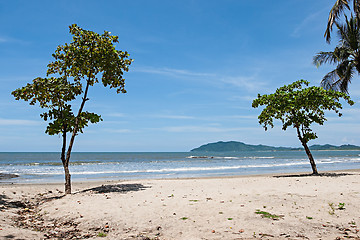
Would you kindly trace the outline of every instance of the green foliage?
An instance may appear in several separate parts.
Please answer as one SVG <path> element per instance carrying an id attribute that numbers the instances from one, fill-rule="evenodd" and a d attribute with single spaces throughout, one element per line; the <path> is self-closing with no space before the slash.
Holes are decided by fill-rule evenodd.
<path id="1" fill-rule="evenodd" d="M 118 93 L 122 92 L 126 92 L 124 88 L 125 82 L 123 78 L 123 73 L 128 71 L 132 60 L 128 59 L 129 55 L 127 52 L 120 51 L 115 49 L 114 43 L 118 43 L 118 36 L 111 36 L 109 32 L 105 31 L 102 35 L 94 32 L 82 29 L 75 24 L 70 26 L 70 32 L 73 36 L 73 40 L 70 44 L 66 44 L 62 46 L 58 46 L 54 54 L 52 55 L 55 59 L 55 61 L 49 64 L 47 74 L 58 74 L 65 77 L 73 77 L 75 83 L 81 84 L 81 80 L 85 78 L 89 82 L 90 86 L 98 82 L 98 74 L 102 73 L 101 81 L 104 86 L 110 86 L 110 88 L 116 88 Z"/>
<path id="2" fill-rule="evenodd" d="M 97 236 L 100 237 L 106 237 L 108 235 L 106 233 L 100 232 L 99 232 Z"/>
<path id="3" fill-rule="evenodd" d="M 281 216 L 273 214 L 270 213 L 265 211 L 260 211 L 259 209 L 255 211 L 255 214 L 258 214 L 265 218 L 270 218 L 274 220 L 276 220 L 280 219 Z"/>
<path id="4" fill-rule="evenodd" d="M 339 203 L 338 206 L 339 211 L 340 210 L 344 210 L 345 208 L 345 203 Z"/>
<path id="5" fill-rule="evenodd" d="M 327 26 L 324 36 L 325 37 L 327 42 L 330 43 L 331 37 L 331 33 L 333 24 L 339 24 L 339 20 L 342 20 L 341 15 L 347 16 L 344 14 L 345 10 L 349 10 L 352 12 L 351 15 L 355 15 L 358 20 L 360 19 L 360 0 L 336 0 L 335 3 L 331 9 L 329 14 Z M 351 1 L 353 2 L 352 7 L 351 9 Z"/>
<path id="6" fill-rule="evenodd" d="M 118 42 L 118 37 L 109 35 L 111 34 L 105 31 L 102 35 L 86 30 L 82 29 L 75 24 L 70 26 L 70 32 L 73 36 L 73 41 L 69 44 L 58 46 L 53 56 L 56 60 L 48 64 L 47 76 L 53 75 L 58 76 L 45 78 L 38 77 L 24 87 L 18 89 L 12 92 L 16 100 L 21 100 L 29 101 L 30 106 L 38 103 L 41 108 L 49 109 L 48 111 L 40 115 L 45 121 L 51 121 L 47 127 L 46 131 L 50 136 L 64 132 L 83 132 L 83 128 L 89 125 L 87 123 L 96 123 L 102 120 L 100 115 L 93 113 L 80 111 L 76 116 L 72 109 L 71 101 L 75 100 L 77 96 L 87 93 L 87 88 L 98 82 L 99 73 L 102 73 L 101 81 L 105 87 L 116 88 L 118 93 L 120 92 L 125 93 L 124 85 L 123 72 L 127 72 L 132 60 L 128 58 L 130 54 L 115 49 L 114 43 Z M 85 87 L 82 80 L 85 80 Z M 86 97 L 83 102 L 88 100 Z"/>
<path id="7" fill-rule="evenodd" d="M 333 51 L 325 52 L 320 52 L 314 57 L 313 62 L 317 67 L 327 63 L 336 65 L 335 69 L 324 76 L 321 82 L 322 86 L 327 89 L 332 89 L 337 91 L 348 92 L 348 86 L 353 78 L 355 73 L 360 73 L 360 33 L 359 35 L 360 28 L 359 23 L 359 19 L 353 17 L 349 18 L 351 19 L 345 18 L 345 24 L 341 24 L 335 23 L 338 29 L 338 36 L 340 40 L 338 44 Z"/>
<path id="8" fill-rule="evenodd" d="M 71 186 L 70 175 L 68 167 L 73 144 L 75 138 L 79 132 L 82 133 L 84 128 L 90 123 L 97 123 L 102 120 L 100 115 L 90 112 L 84 110 L 85 102 L 89 100 L 87 96 L 89 87 L 100 81 L 104 87 L 116 88 L 117 93 L 126 93 L 123 73 L 128 71 L 132 60 L 127 52 L 116 50 L 114 44 L 118 42 L 118 37 L 110 35 L 110 32 L 105 31 L 102 35 L 91 31 L 85 30 L 74 24 L 69 27 L 73 38 L 72 42 L 68 44 L 58 46 L 53 56 L 55 60 L 47 65 L 47 78 L 38 77 L 24 87 L 18 89 L 12 92 L 16 100 L 23 100 L 28 101 L 30 105 L 39 104 L 40 107 L 49 110 L 39 115 L 46 121 L 50 121 L 45 132 L 50 135 L 61 134 L 63 136 L 61 158 L 65 172 L 65 193 L 71 193 Z M 82 95 L 77 113 L 75 114 L 72 108 L 72 102 L 80 97 L 78 96 Z M 72 133 L 67 150 L 65 157 L 67 139 L 67 133 Z"/>
<path id="9" fill-rule="evenodd" d="M 340 117 L 341 115 L 338 109 L 342 109 L 342 104 L 338 101 L 342 98 L 351 105 L 355 103 L 350 100 L 349 96 L 344 93 L 324 89 L 320 87 L 304 87 L 303 85 L 308 86 L 309 82 L 304 80 L 300 80 L 288 85 L 286 85 L 277 89 L 275 93 L 267 95 L 258 95 L 258 98 L 253 101 L 252 107 L 256 108 L 264 105 L 265 107 L 258 117 L 260 125 L 261 123 L 266 131 L 270 127 L 274 127 L 274 119 L 280 120 L 283 124 L 282 129 L 285 130 L 291 126 L 300 130 L 302 135 L 300 139 L 306 143 L 310 140 L 317 138 L 316 134 L 310 129 L 312 123 L 323 125 L 326 120 L 324 112 L 326 110 L 331 110 L 336 112 Z"/>

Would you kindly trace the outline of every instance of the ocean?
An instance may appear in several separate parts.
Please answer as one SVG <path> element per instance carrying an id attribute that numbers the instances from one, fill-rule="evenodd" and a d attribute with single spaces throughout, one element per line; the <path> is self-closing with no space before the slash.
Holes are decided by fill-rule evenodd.
<path id="1" fill-rule="evenodd" d="M 227 152 L 217 153 L 203 152 L 154 152 L 144 153 L 136 152 L 132 153 L 88 152 L 72 152 L 69 169 L 72 176 L 72 181 L 122 180 L 131 179 L 176 178 L 228 176 L 275 173 L 312 172 L 309 161 L 304 151 L 273 151 L 255 152 Z M 16 174 L 20 177 L 9 179 L 2 179 L 1 182 L 29 183 L 64 182 L 64 173 L 59 153 L 36 153 L 32 152 L 26 153 L 4 153 L 0 154 L 0 173 L 7 174 Z M 348 169 L 360 169 L 360 151 L 312 151 L 319 171 L 341 170 Z"/>

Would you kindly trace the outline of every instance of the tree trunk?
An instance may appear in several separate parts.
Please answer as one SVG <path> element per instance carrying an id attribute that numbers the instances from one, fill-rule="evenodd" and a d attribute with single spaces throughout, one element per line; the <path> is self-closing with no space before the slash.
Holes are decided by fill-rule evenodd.
<path id="1" fill-rule="evenodd" d="M 301 135 L 299 127 L 296 127 L 297 131 L 298 137 L 303 146 L 308 157 L 312 168 L 313 174 L 314 175 L 319 175 L 315 162 L 309 148 L 308 147 L 306 142 Z"/>
<path id="2" fill-rule="evenodd" d="M 313 173 L 313 175 L 319 175 L 315 162 L 309 148 L 308 147 L 306 143 L 306 142 L 303 141 L 302 144 L 308 157 L 309 158 Z"/>
<path id="3" fill-rule="evenodd" d="M 75 119 L 74 129 L 73 130 L 70 140 L 66 156 L 65 162 L 63 163 L 65 172 L 65 193 L 67 194 L 71 194 L 71 176 L 69 172 L 68 165 L 70 160 L 72 148 L 74 143 L 74 141 L 78 131 L 78 124 L 80 116 L 84 107 L 85 103 L 88 99 L 87 98 L 88 89 L 90 84 L 90 76 L 87 82 L 87 83 L 82 101 L 82 102 L 79 109 L 78 114 Z"/>
<path id="4" fill-rule="evenodd" d="M 63 166 L 65 174 L 65 194 L 70 194 L 71 192 L 71 178 L 68 167 L 68 162 L 66 162 L 65 154 L 66 150 L 66 146 L 67 126 L 65 123 L 63 126 L 63 135 L 62 133 L 63 141 L 62 146 L 61 159 Z"/>
<path id="5" fill-rule="evenodd" d="M 64 165 L 65 177 L 65 194 L 71 194 L 71 176 L 69 170 L 68 165 Z"/>

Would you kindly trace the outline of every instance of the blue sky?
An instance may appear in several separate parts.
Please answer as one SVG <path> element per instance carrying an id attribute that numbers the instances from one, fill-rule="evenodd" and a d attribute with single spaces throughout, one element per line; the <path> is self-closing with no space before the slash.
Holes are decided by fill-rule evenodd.
<path id="1" fill-rule="evenodd" d="M 105 29 L 120 37 L 117 49 L 128 51 L 134 60 L 129 72 L 125 74 L 127 94 L 116 94 L 113 90 L 98 85 L 90 89 L 86 110 L 101 114 L 104 121 L 89 127 L 75 141 L 74 151 L 186 151 L 209 142 L 234 140 L 252 144 L 263 144 L 275 146 L 301 146 L 294 130 L 282 131 L 279 124 L 265 132 L 256 119 L 261 109 L 252 109 L 251 102 L 258 94 L 273 93 L 276 88 L 300 79 L 305 79 L 318 86 L 323 76 L 330 71 L 332 66 L 317 68 L 312 64 L 312 57 L 319 51 L 332 49 L 336 43 L 335 37 L 332 45 L 327 45 L 323 37 L 329 11 L 334 1 L 322 0 L 296 0 L 260 1 L 228 0 L 220 1 L 204 0 L 164 1 L 160 0 L 118 1 L 20 1 L 0 1 L 0 82 L 0 151 L 59 151 L 61 140 L 58 136 L 49 136 L 44 133 L 46 125 L 39 116 L 41 109 L 21 101 L 15 101 L 10 92 L 37 78 L 45 76 L 46 66 L 52 59 L 51 55 L 57 46 L 72 41 L 67 27 L 75 22 L 82 28 L 102 33 Z M 319 138 L 309 144 L 360 144 L 360 81 L 356 75 L 350 87 L 350 95 L 357 103 L 352 107 L 344 106 L 344 117 L 339 118 L 332 114 L 328 114 L 328 120 L 324 126 L 314 126 Z"/>

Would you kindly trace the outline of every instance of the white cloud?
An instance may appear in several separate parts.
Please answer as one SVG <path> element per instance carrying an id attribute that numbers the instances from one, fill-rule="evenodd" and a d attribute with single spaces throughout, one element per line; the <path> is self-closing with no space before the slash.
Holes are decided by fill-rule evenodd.
<path id="1" fill-rule="evenodd" d="M 117 117 L 122 118 L 126 116 L 125 114 L 121 113 L 110 113 L 108 114 L 103 114 L 106 116 L 113 117 Z"/>
<path id="2" fill-rule="evenodd" d="M 296 38 L 300 36 L 303 29 L 308 29 L 309 27 L 314 25 L 314 23 L 318 23 L 319 15 L 320 15 L 324 12 L 328 12 L 329 11 L 328 7 L 325 8 L 317 12 L 311 14 L 304 18 L 295 28 L 291 34 L 291 36 Z"/>
<path id="3" fill-rule="evenodd" d="M 227 77 L 223 77 L 221 80 L 223 83 L 232 85 L 236 87 L 244 89 L 247 91 L 254 92 L 258 92 L 262 90 L 260 89 L 266 89 L 266 85 L 268 85 L 264 82 L 259 81 L 257 75 L 252 75 L 254 76 L 250 76 L 244 77 L 246 76 Z"/>
<path id="4" fill-rule="evenodd" d="M 15 126 L 13 125 L 30 126 L 39 125 L 43 122 L 30 120 L 14 119 L 6 119 L 0 118 L 0 125 L 3 126 Z"/>
<path id="5" fill-rule="evenodd" d="M 171 119 L 178 119 L 183 120 L 190 119 L 194 119 L 196 118 L 192 116 L 180 115 L 149 115 L 148 117 L 158 118 Z"/>
<path id="6" fill-rule="evenodd" d="M 210 73 L 206 73 L 194 72 L 186 70 L 181 69 L 163 68 L 156 68 L 148 67 L 144 67 L 142 68 L 135 68 L 131 71 L 136 72 L 140 72 L 154 74 L 164 75 L 176 77 L 181 77 L 185 76 L 190 77 L 188 76 L 195 77 L 214 77 L 215 75 Z"/>
<path id="7" fill-rule="evenodd" d="M 203 126 L 173 126 L 171 127 L 165 127 L 156 129 L 156 130 L 160 130 L 168 132 L 179 132 L 177 133 L 183 132 L 187 132 L 191 133 L 196 132 L 206 132 L 213 133 L 232 132 L 237 131 L 248 130 L 252 128 L 223 128 L 219 127 Z"/>
<path id="8" fill-rule="evenodd" d="M 134 132 L 133 130 L 129 129 L 104 129 L 104 131 L 112 133 L 127 133 Z"/>

